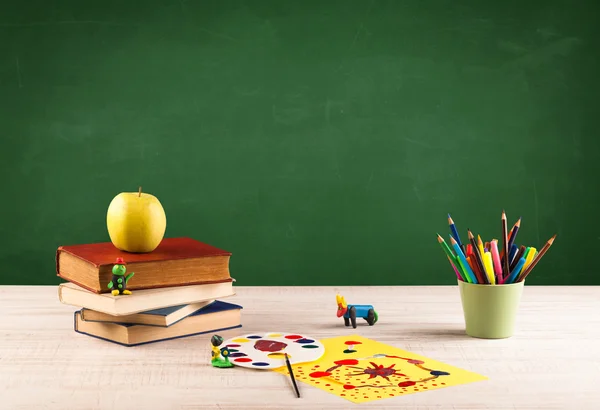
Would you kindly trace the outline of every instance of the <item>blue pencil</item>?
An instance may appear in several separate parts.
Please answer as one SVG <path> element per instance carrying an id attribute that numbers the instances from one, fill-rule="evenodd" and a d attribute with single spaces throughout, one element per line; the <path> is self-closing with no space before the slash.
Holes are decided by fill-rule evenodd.
<path id="1" fill-rule="evenodd" d="M 512 246 L 510 246 L 509 259 L 508 258 L 509 264 L 512 263 L 512 262 L 519 248 L 518 247 L 516 244 L 512 244 Z"/>
<path id="2" fill-rule="evenodd" d="M 510 275 L 503 283 L 504 284 L 509 284 L 514 282 L 514 281 L 518 276 L 526 261 L 524 257 L 521 257 L 521 258 Z"/>
<path id="3" fill-rule="evenodd" d="M 463 246 L 459 237 L 459 235 L 455 225 L 449 213 L 448 216 L 448 221 L 449 225 L 452 235 L 462 250 Z"/>

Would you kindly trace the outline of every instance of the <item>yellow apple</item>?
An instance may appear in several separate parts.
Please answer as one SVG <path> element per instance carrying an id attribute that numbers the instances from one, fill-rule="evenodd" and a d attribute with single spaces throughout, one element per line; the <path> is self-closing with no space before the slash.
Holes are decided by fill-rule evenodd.
<path id="1" fill-rule="evenodd" d="M 107 227 L 111 241 L 115 247 L 123 251 L 135 253 L 150 253 L 160 244 L 164 236 L 166 228 L 166 215 L 161 203 L 155 196 L 147 193 L 141 193 L 141 186 L 138 192 L 123 192 L 114 197 L 108 208 L 107 215 Z"/>

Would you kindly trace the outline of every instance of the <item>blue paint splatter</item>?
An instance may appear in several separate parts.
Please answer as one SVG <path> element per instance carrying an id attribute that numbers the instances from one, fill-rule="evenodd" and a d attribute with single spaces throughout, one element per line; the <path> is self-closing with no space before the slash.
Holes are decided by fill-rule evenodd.
<path id="1" fill-rule="evenodd" d="M 434 370 L 435 371 L 431 371 L 430 374 L 436 376 L 443 376 L 450 375 L 450 373 L 442 371 Z"/>
<path id="2" fill-rule="evenodd" d="M 247 336 L 248 339 L 259 339 L 263 338 L 261 336 L 253 335 L 251 336 Z"/>
<path id="3" fill-rule="evenodd" d="M 317 348 L 319 347 L 316 345 L 304 345 L 301 347 L 310 349 Z"/>
<path id="4" fill-rule="evenodd" d="M 253 362 L 252 365 L 257 366 L 269 366 L 269 363 L 261 362 Z"/>
<path id="5" fill-rule="evenodd" d="M 307 344 L 314 343 L 314 340 L 303 338 L 295 341 L 297 343 L 303 344 Z"/>

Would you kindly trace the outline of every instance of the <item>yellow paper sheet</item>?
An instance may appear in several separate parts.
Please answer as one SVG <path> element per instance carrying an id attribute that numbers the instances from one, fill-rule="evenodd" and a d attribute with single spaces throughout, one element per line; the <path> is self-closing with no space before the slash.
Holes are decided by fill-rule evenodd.
<path id="1" fill-rule="evenodd" d="M 296 380 L 306 383 L 356 403 L 361 403 L 388 398 L 486 380 L 487 377 L 461 369 L 409 352 L 357 335 L 351 335 L 320 340 L 326 349 L 323 357 L 315 362 L 292 365 Z M 287 367 L 281 367 L 273 371 L 288 375 Z M 346 342 L 357 342 L 351 346 Z"/>

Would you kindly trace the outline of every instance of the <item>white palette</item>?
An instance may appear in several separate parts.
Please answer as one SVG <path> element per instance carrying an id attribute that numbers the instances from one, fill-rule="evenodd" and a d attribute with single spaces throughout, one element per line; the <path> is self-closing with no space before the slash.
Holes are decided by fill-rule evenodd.
<path id="1" fill-rule="evenodd" d="M 256 369 L 269 369 L 278 368 L 286 365 L 285 360 L 285 353 L 287 353 L 290 364 L 305 363 L 315 361 L 322 357 L 325 352 L 325 348 L 321 342 L 309 336 L 296 333 L 288 333 L 270 332 L 268 333 L 254 333 L 236 337 L 226 340 L 221 346 L 227 346 L 231 352 L 229 358 L 234 365 L 244 367 Z"/>

